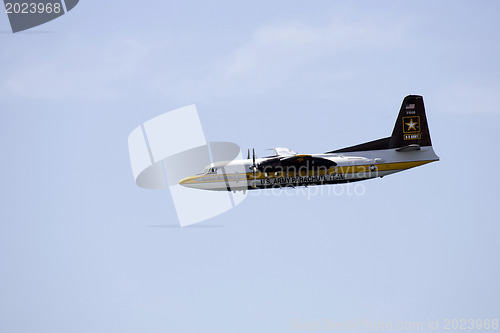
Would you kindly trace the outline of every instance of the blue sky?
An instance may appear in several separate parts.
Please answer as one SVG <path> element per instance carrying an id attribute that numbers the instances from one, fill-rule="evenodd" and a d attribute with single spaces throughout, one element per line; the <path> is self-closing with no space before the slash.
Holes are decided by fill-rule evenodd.
<path id="1" fill-rule="evenodd" d="M 500 306 L 498 175 L 497 133 L 500 120 L 500 71 L 499 2 L 433 1 L 403 2 L 399 1 L 231 2 L 172 2 L 83 1 L 68 14 L 24 33 L 11 34 L 6 15 L 0 15 L 0 149 L 2 156 L 0 228 L 0 332 L 223 332 L 293 332 L 292 321 L 352 320 L 425 322 L 450 318 L 483 319 L 498 317 Z M 441 161 L 412 170 L 363 183 L 363 187 L 342 186 L 333 194 L 313 195 L 303 189 L 289 195 L 251 195 L 237 208 L 194 227 L 179 228 L 169 192 L 140 189 L 134 184 L 128 156 L 127 136 L 135 127 L 161 113 L 195 103 L 208 141 L 229 141 L 261 151 L 272 146 L 285 146 L 299 152 L 318 153 L 390 135 L 403 97 L 409 94 L 423 94 L 434 147 Z M 363 195 L 348 195 L 357 189 Z"/>

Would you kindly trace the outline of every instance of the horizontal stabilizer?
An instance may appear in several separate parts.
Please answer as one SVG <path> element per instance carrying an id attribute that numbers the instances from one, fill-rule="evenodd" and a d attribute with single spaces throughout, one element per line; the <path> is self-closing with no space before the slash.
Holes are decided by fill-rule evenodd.
<path id="1" fill-rule="evenodd" d="M 416 144 L 412 144 L 399 148 L 396 149 L 397 152 L 404 152 L 420 150 L 420 145 Z"/>

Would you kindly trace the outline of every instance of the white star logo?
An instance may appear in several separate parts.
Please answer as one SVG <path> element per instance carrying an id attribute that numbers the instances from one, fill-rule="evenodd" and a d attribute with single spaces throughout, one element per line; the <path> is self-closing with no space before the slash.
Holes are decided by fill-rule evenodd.
<path id="1" fill-rule="evenodd" d="M 416 131 L 417 130 L 416 127 L 417 123 L 414 123 L 412 118 L 409 123 L 406 123 L 404 124 L 408 126 L 408 131 L 410 131 L 412 129 Z"/>

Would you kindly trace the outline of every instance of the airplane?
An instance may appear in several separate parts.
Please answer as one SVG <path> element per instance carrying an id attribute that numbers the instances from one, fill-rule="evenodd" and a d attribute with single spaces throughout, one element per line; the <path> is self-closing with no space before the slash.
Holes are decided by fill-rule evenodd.
<path id="1" fill-rule="evenodd" d="M 249 149 L 247 159 L 215 162 L 206 166 L 202 173 L 182 179 L 178 184 L 190 188 L 218 191 L 241 191 L 261 189 L 336 184 L 355 182 L 384 176 L 440 160 L 433 149 L 425 111 L 423 97 L 418 95 L 409 95 L 404 98 L 391 136 L 384 138 L 320 154 L 299 154 L 287 148 L 278 147 L 273 149 L 273 155 L 257 159 L 254 148 L 251 159 Z"/>

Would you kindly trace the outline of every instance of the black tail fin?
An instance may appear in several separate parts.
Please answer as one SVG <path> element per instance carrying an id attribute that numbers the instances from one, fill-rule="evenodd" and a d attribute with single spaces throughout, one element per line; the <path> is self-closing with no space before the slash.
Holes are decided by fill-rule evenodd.
<path id="1" fill-rule="evenodd" d="M 412 144 L 416 144 L 420 146 L 430 146 L 432 145 L 424 107 L 423 97 L 416 95 L 409 95 L 404 98 L 389 144 L 389 148 L 398 148 L 408 146 Z"/>
<path id="2" fill-rule="evenodd" d="M 338 153 L 349 152 L 403 148 L 411 145 L 428 146 L 432 145 L 424 107 L 423 97 L 416 95 L 409 95 L 404 98 L 392 135 L 389 137 L 364 143 L 357 145 L 328 152 L 326 153 Z"/>

